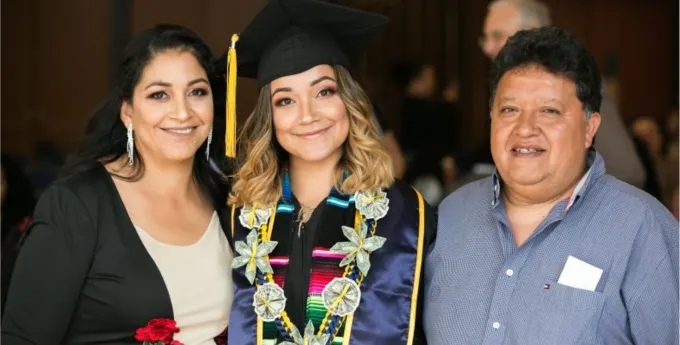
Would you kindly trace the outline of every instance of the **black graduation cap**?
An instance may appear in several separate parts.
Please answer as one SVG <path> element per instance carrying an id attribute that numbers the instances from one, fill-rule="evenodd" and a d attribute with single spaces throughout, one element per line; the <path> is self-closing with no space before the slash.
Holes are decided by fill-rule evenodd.
<path id="1" fill-rule="evenodd" d="M 299 73 L 321 64 L 337 64 L 347 67 L 361 56 L 371 37 L 390 20 L 382 15 L 358 10 L 318 0 L 271 0 L 256 16 L 240 34 L 236 48 L 238 55 L 238 76 L 257 79 L 260 87 L 280 77 Z M 221 61 L 226 62 L 226 53 Z"/>
<path id="2" fill-rule="evenodd" d="M 231 156 L 235 155 L 235 145 L 229 136 L 235 136 L 235 93 L 236 75 L 256 79 L 261 87 L 280 77 L 297 74 L 321 64 L 339 65 L 349 68 L 362 54 L 371 37 L 390 20 L 385 16 L 358 10 L 318 0 L 270 0 L 240 35 L 233 35 L 232 46 L 220 61 L 220 65 L 227 67 L 228 92 L 227 97 L 227 153 Z"/>

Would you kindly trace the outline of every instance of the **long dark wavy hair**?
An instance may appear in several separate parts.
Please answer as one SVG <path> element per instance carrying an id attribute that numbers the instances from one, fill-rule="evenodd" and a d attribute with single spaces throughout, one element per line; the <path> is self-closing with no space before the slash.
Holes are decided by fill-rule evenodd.
<path id="1" fill-rule="evenodd" d="M 195 157 L 193 170 L 194 178 L 205 195 L 209 197 L 216 208 L 225 205 L 228 188 L 220 170 L 225 168 L 227 163 L 224 157 L 224 97 L 220 97 L 224 92 L 224 78 L 217 75 L 213 55 L 205 43 L 193 32 L 186 28 L 176 25 L 162 24 L 142 32 L 133 38 L 126 47 L 119 65 L 114 86 L 110 91 L 107 101 L 93 114 L 86 128 L 84 140 L 78 149 L 68 160 L 63 171 L 64 176 L 91 169 L 116 161 L 126 154 L 127 130 L 120 118 L 120 110 L 122 102 L 133 102 L 133 90 L 138 83 L 145 68 L 155 56 L 169 50 L 190 52 L 196 58 L 207 74 L 211 86 L 215 107 L 213 127 L 213 140 L 210 151 L 210 160 L 214 163 L 213 168 L 204 155 L 206 142 L 201 145 L 197 152 L 201 157 Z M 130 181 L 140 180 L 144 172 L 144 160 L 135 147 L 135 162 L 133 174 L 129 176 L 115 176 Z"/>

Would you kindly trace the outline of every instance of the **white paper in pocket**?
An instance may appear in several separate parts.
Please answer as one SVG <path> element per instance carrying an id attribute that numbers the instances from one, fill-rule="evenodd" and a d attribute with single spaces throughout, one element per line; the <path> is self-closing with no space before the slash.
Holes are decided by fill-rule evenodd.
<path id="1" fill-rule="evenodd" d="M 569 255 L 558 281 L 559 284 L 579 289 L 591 291 L 595 291 L 604 270 L 602 269 Z"/>

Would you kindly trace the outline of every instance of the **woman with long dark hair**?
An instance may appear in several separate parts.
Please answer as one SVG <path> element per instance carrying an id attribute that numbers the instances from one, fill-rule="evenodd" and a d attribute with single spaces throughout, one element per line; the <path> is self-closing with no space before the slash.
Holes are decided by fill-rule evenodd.
<path id="1" fill-rule="evenodd" d="M 156 343 L 214 344 L 218 336 L 223 335 L 228 322 L 232 286 L 229 271 L 232 255 L 219 215 L 226 200 L 226 188 L 221 178 L 211 167 L 211 162 L 220 162 L 221 125 L 214 113 L 215 74 L 213 58 L 207 46 L 192 32 L 179 26 L 161 25 L 140 34 L 131 41 L 120 64 L 117 84 L 108 101 L 91 119 L 82 147 L 70 161 L 64 177 L 55 183 L 41 196 L 16 264 L 2 329 L 2 343 L 7 344 L 127 344 Z"/>

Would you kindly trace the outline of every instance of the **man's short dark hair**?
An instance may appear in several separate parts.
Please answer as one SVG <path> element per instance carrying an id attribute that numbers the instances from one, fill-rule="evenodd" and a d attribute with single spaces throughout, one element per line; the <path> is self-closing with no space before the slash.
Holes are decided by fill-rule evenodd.
<path id="1" fill-rule="evenodd" d="M 600 71 L 594 58 L 581 43 L 565 30 L 557 27 L 544 27 L 539 29 L 523 30 L 518 32 L 510 38 L 495 59 L 491 75 L 491 93 L 489 101 L 489 107 L 493 107 L 493 102 L 499 81 L 507 72 L 521 68 L 530 67 L 537 67 L 551 73 L 568 79 L 575 83 L 577 97 L 582 103 L 587 118 L 594 112 L 599 112 L 602 99 L 602 83 Z"/>

